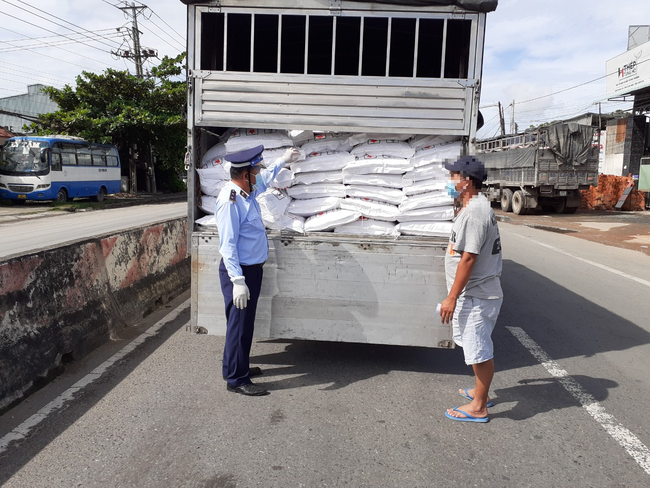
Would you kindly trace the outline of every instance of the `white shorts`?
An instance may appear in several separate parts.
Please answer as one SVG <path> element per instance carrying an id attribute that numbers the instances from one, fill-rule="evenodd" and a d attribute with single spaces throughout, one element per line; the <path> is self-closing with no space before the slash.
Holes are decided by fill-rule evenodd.
<path id="1" fill-rule="evenodd" d="M 470 365 L 484 362 L 493 358 L 493 344 L 491 336 L 497 320 L 503 299 L 483 299 L 472 297 L 463 297 L 458 299 L 452 322 L 454 343 L 463 348 L 466 365 Z"/>

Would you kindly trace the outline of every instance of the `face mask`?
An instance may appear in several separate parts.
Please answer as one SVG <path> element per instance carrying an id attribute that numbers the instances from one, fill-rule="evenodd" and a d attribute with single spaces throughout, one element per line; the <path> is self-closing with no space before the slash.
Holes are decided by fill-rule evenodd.
<path id="1" fill-rule="evenodd" d="M 256 174 L 256 181 L 254 185 L 252 187 L 252 191 L 254 192 L 260 190 L 261 186 L 260 177 L 259 173 L 257 176 Z"/>
<path id="2" fill-rule="evenodd" d="M 461 193 L 457 191 L 455 187 L 455 183 L 451 182 L 448 181 L 446 185 L 447 194 L 455 199 L 456 197 L 457 199 L 460 194 Z"/>

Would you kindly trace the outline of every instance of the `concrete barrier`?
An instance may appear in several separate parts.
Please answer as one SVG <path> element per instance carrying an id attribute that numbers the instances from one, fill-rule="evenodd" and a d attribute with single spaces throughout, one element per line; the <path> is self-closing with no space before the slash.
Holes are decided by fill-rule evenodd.
<path id="1" fill-rule="evenodd" d="M 57 248 L 29 253 L 0 263 L 0 410 L 8 407 L 59 371 L 66 361 L 80 358 L 117 334 L 122 329 L 134 324 L 160 305 L 190 288 L 190 262 L 187 252 L 187 220 L 183 218 L 62 246 Z"/>

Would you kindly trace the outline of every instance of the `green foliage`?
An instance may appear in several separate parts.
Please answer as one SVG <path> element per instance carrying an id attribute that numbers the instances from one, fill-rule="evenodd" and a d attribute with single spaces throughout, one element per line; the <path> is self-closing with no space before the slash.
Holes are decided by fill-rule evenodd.
<path id="1" fill-rule="evenodd" d="M 186 141 L 186 123 L 184 112 L 186 97 L 186 82 L 172 80 L 184 72 L 184 53 L 174 58 L 165 57 L 158 67 L 153 68 L 150 77 L 141 79 L 124 71 L 108 69 L 102 74 L 84 72 L 76 78 L 76 90 L 68 85 L 59 90 L 53 87 L 46 87 L 43 92 L 59 105 L 59 111 L 39 116 L 39 122 L 33 124 L 27 129 L 38 135 L 64 134 L 81 137 L 89 141 L 115 144 L 124 156 L 131 144 L 136 144 L 140 153 L 150 146 L 158 159 L 157 165 L 167 169 L 182 170 Z"/>

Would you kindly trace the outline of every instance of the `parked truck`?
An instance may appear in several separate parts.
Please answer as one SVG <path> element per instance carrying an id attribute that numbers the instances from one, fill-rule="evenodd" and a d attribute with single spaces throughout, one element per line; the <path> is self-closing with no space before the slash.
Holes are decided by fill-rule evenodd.
<path id="1" fill-rule="evenodd" d="M 520 215 L 539 206 L 545 210 L 553 209 L 558 213 L 574 213 L 581 205 L 581 191 L 598 184 L 598 170 L 599 146 L 593 142 L 596 128 L 572 123 L 558 123 L 520 134 L 500 137 L 479 141 L 476 146 L 480 158 L 485 164 L 488 176 L 484 190 L 490 200 L 500 202 L 502 210 Z"/>
<path id="2" fill-rule="evenodd" d="M 200 188 L 196 170 L 207 150 L 224 138 L 232 128 L 438 135 L 462 142 L 462 153 L 472 153 L 476 135 L 486 15 L 496 8 L 497 0 L 367 1 L 294 0 L 236 1 L 181 0 L 188 5 L 188 225 L 192 264 L 191 327 L 225 334 L 224 306 L 219 283 L 219 238 L 216 230 L 197 226 L 194 222 L 205 215 L 200 208 Z M 446 238 L 416 237 L 380 238 L 317 232 L 301 235 L 269 230 L 270 251 L 257 311 L 256 337 L 300 339 L 453 348 L 451 326 L 442 324 L 435 310 L 447 294 L 444 270 Z"/>

